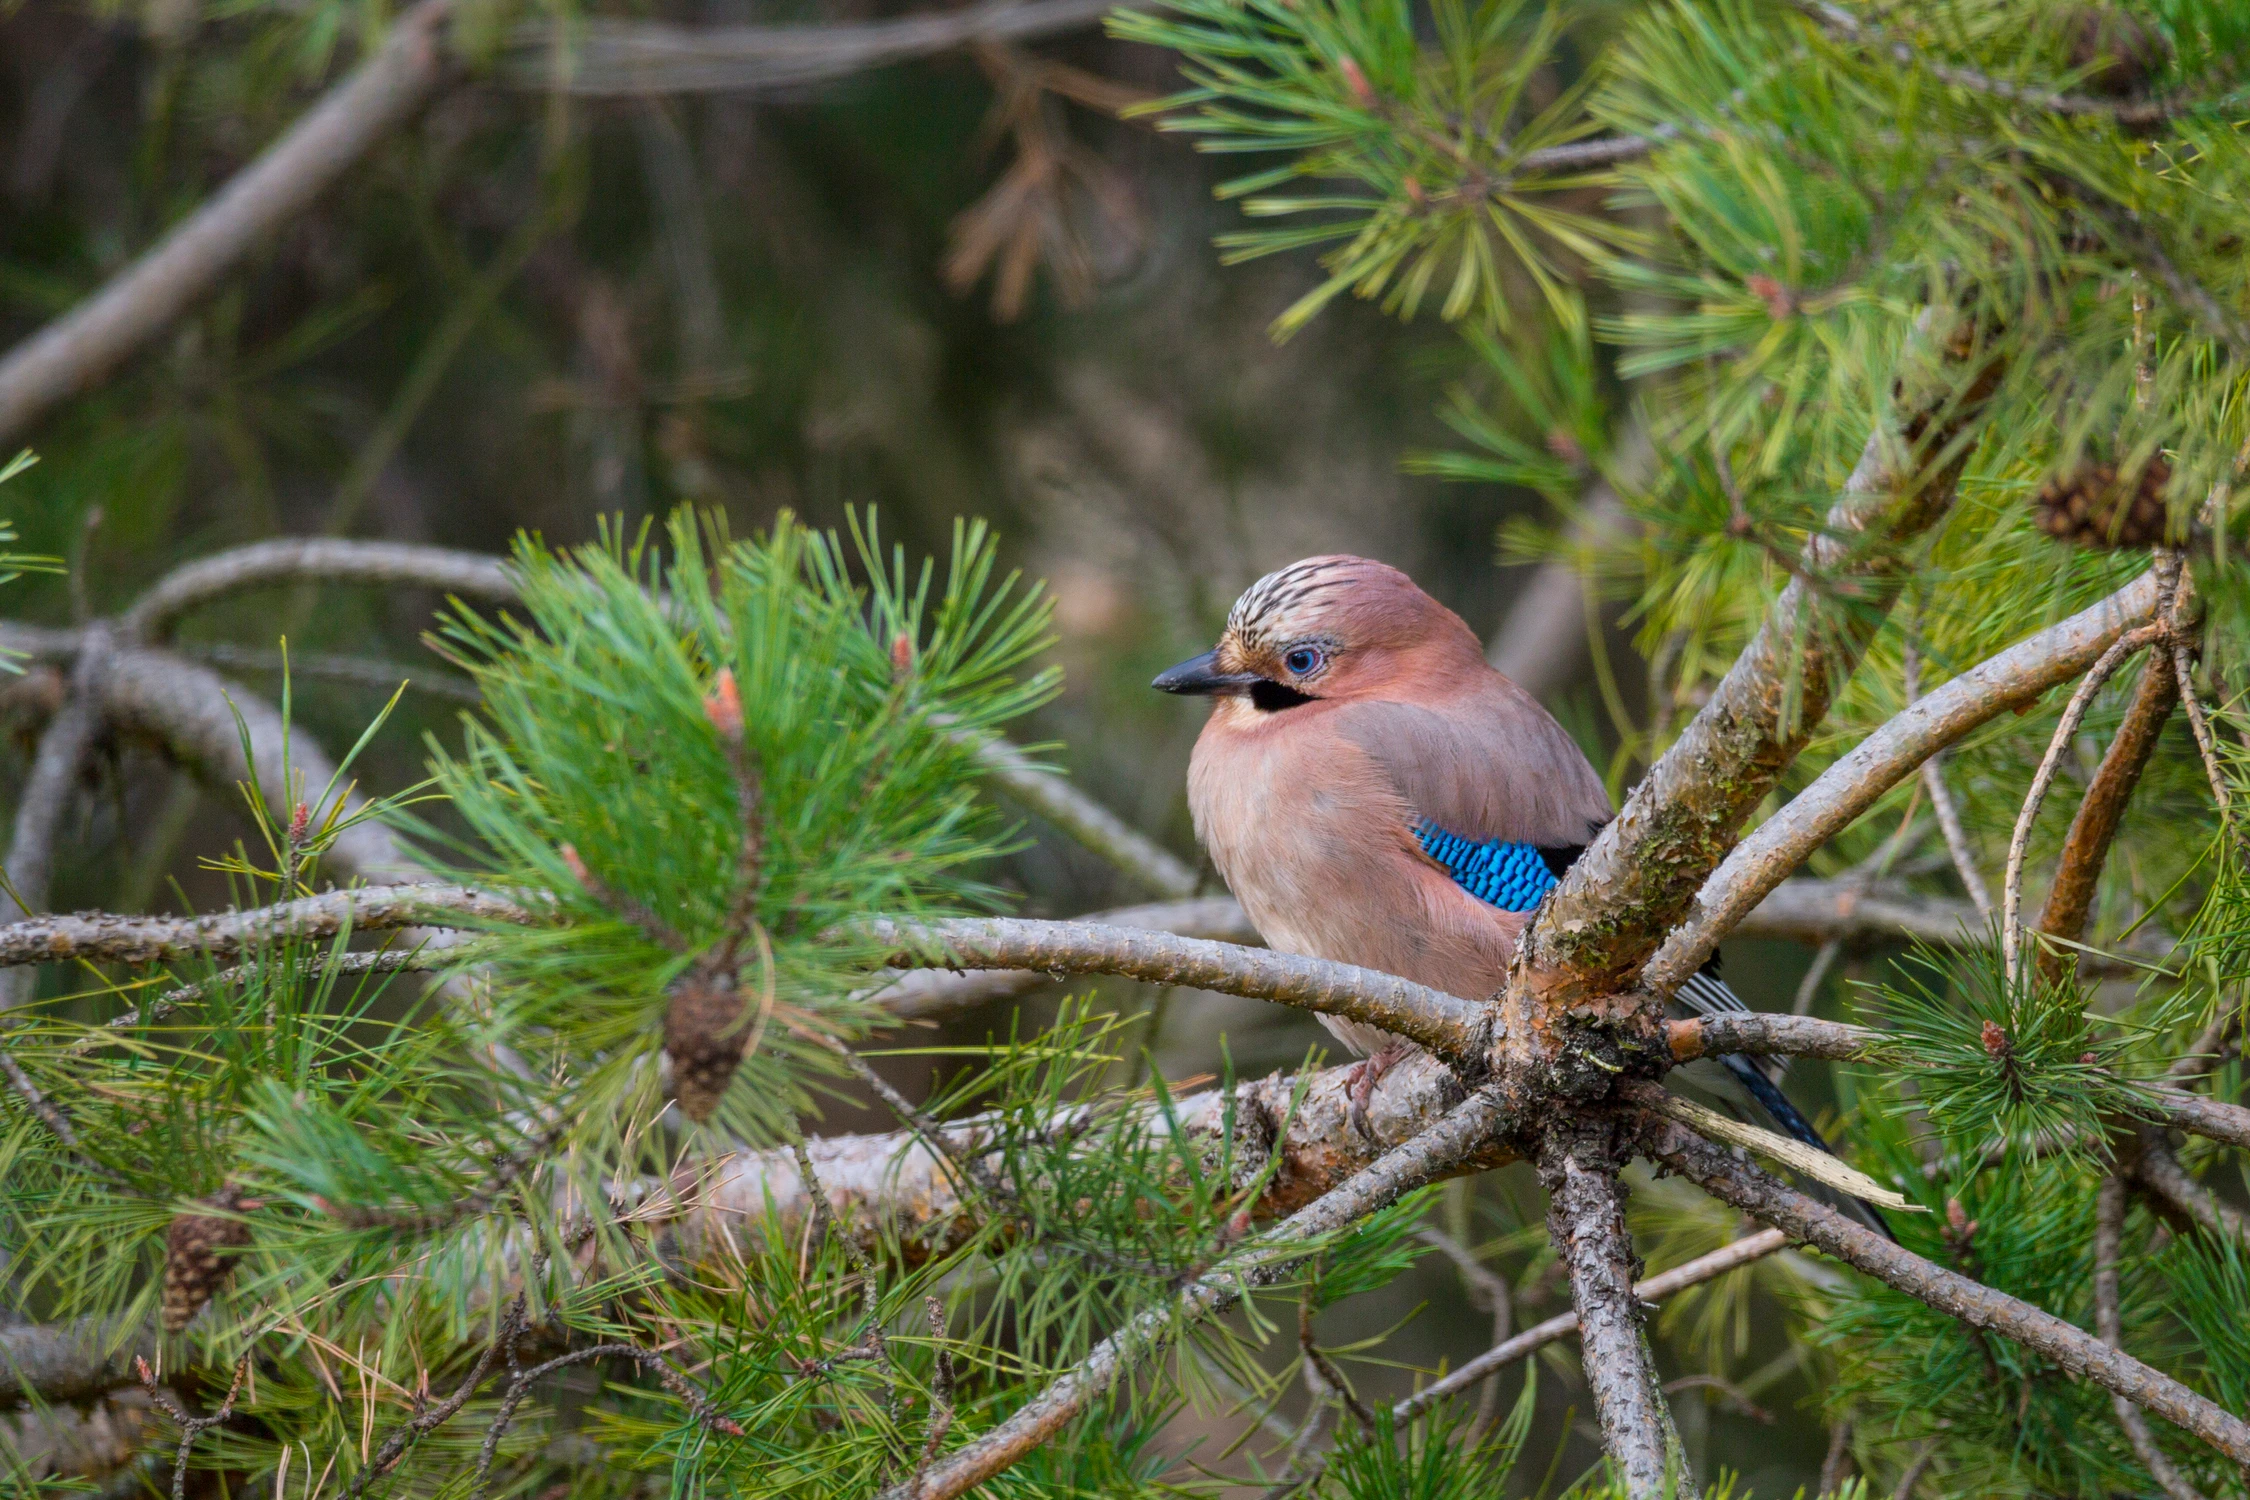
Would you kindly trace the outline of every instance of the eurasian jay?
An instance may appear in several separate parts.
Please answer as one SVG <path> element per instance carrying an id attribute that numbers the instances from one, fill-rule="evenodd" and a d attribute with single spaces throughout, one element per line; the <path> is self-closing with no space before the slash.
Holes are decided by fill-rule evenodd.
<path id="1" fill-rule="evenodd" d="M 1517 942 L 1541 899 L 1614 814 L 1603 783 L 1576 744 L 1539 702 L 1489 665 L 1470 627 L 1390 565 L 1336 554 L 1305 559 L 1259 579 L 1235 602 L 1217 647 L 1156 677 L 1155 689 L 1215 698 L 1190 760 L 1189 796 L 1196 833 L 1253 924 L 1272 948 L 1381 970 L 1464 997 L 1487 997 L 1502 988 Z M 1363 1122 L 1367 1094 L 1409 1044 L 1372 1026 L 1322 1015 L 1321 1024 L 1363 1058 L 1353 1112 Z M 1731 1056 L 1723 1061 L 1777 1124 L 1804 1142 L 1829 1148 L 1757 1063 Z M 1699 1013 L 1747 1008 L 1710 970 L 1685 984 L 1677 999 Z"/>

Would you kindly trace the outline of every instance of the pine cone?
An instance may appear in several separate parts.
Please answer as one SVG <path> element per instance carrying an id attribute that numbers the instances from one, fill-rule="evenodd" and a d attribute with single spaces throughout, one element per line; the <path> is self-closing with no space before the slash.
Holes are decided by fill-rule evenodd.
<path id="1" fill-rule="evenodd" d="M 2037 492 L 2032 503 L 2041 529 L 2059 540 L 2094 548 L 2138 549 L 2166 541 L 2170 514 L 2164 497 L 2172 474 L 2168 462 L 2155 456 L 2134 477 L 2121 477 L 2114 462 L 2092 462 L 2053 476 Z"/>
<path id="2" fill-rule="evenodd" d="M 209 1214 L 183 1213 L 174 1217 L 167 1230 L 161 1318 L 167 1331 L 176 1333 L 184 1329 L 208 1302 L 232 1270 L 233 1252 L 251 1244 L 250 1226 L 239 1218 L 223 1217 L 244 1207 L 239 1189 L 230 1185 L 202 1201 L 219 1213 Z"/>
<path id="3" fill-rule="evenodd" d="M 674 984 L 665 1023 L 665 1048 L 673 1064 L 673 1095 L 682 1112 L 698 1124 L 707 1121 L 715 1111 L 742 1058 L 747 1044 L 746 997 L 726 977 L 708 978 L 690 972 Z"/>

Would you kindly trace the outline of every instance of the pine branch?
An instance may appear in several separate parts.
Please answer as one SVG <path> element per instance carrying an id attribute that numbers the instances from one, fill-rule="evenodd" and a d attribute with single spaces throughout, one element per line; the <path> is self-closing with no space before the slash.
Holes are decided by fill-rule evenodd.
<path id="1" fill-rule="evenodd" d="M 1710 699 L 1549 897 L 1523 940 L 1523 956 L 1503 1006 L 1508 1049 L 1534 1060 L 1555 1011 L 1613 996 L 1693 905 L 1699 888 L 1736 842 L 1741 825 L 1802 750 L 1911 573 L 1907 549 L 1945 514 L 2000 372 L 1996 357 L 1981 348 L 1973 314 L 1926 310 L 1900 359 L 1896 408 L 1877 425 L 1823 528 L 1805 546 L 1800 567 Z"/>
<path id="2" fill-rule="evenodd" d="M 2250 1249 L 2250 1218 L 2191 1177 L 2178 1159 L 2168 1142 L 2158 1133 L 2144 1128 L 2122 1154 L 2134 1185 L 2146 1193 L 2173 1218 L 2190 1221 L 2218 1240 Z"/>
<path id="3" fill-rule="evenodd" d="M 315 537 L 274 539 L 216 553 L 174 569 L 143 593 L 118 622 L 123 637 L 134 644 L 161 645 L 182 617 L 217 600 L 243 590 L 301 581 L 342 582 L 372 586 L 405 585 L 486 601 L 512 601 L 517 594 L 513 572 L 502 559 L 454 549 L 413 544 Z"/>
<path id="4" fill-rule="evenodd" d="M 109 632 L 101 628 L 86 631 L 62 704 L 41 735 L 19 799 L 11 842 L 6 857 L 6 881 L 0 884 L 0 924 L 25 919 L 45 905 L 51 878 L 55 838 L 65 810 L 70 806 L 82 767 L 104 724 L 103 691 L 113 656 Z M 0 975 L 0 1015 L 29 999 L 36 977 L 27 972 Z M 11 1060 L 7 1065 L 13 1075 L 17 1071 Z"/>
<path id="5" fill-rule="evenodd" d="M 164 1411 L 179 1428 L 171 1488 L 172 1500 L 185 1500 L 186 1473 L 191 1450 L 202 1433 L 229 1421 L 249 1370 L 254 1351 L 246 1349 L 236 1363 L 234 1375 L 222 1404 L 211 1414 L 199 1417 L 191 1415 L 172 1394 L 159 1384 L 145 1358 L 136 1358 L 135 1363 L 140 1382 L 151 1403 Z"/>
<path id="6" fill-rule="evenodd" d="M 339 890 L 256 909 L 188 918 L 123 916 L 95 913 L 44 917 L 0 927 L 0 966 L 80 960 L 142 965 L 173 962 L 196 957 L 225 958 L 282 941 L 328 939 L 344 931 L 382 931 L 431 923 L 504 922 L 530 925 L 545 918 L 502 897 L 470 887 L 444 884 L 408 884 Z"/>
<path id="7" fill-rule="evenodd" d="M 2250 1465 L 2250 1424 L 2172 1378 L 2125 1355 L 2058 1317 L 1926 1260 L 1673 1122 L 1644 1114 L 1639 1125 L 1640 1150 L 1735 1208 L 1976 1329 L 2008 1337 L 2071 1373 L 2093 1381 L 2194 1434 L 2241 1464 Z"/>
<path id="8" fill-rule="evenodd" d="M 2103 653 L 2073 692 L 2030 783 L 2013 829 L 2003 884 L 2001 944 L 2008 975 L 2012 980 L 2017 971 L 2022 940 L 2022 878 L 2030 835 L 2047 792 L 2059 770 L 2063 754 L 2072 741 L 2094 697 L 2109 677 L 2132 653 L 2157 642 L 2169 627 L 2157 621 L 2122 636 Z"/>
<path id="9" fill-rule="evenodd" d="M 991 0 L 959 12 L 932 11 L 861 24 L 773 26 L 687 26 L 604 17 L 582 17 L 565 32 L 544 24 L 525 25 L 514 34 L 513 55 L 502 60 L 501 78 L 515 87 L 593 97 L 622 97 L 698 93 L 761 95 L 790 92 L 910 59 L 953 51 L 981 42 L 1021 41 L 1093 27 L 1116 6 L 1116 0 Z"/>
<path id="10" fill-rule="evenodd" d="M 410 119 L 447 74 L 439 33 L 449 16 L 452 0 L 424 0 L 397 21 L 376 53 L 339 83 L 209 201 L 94 295 L 0 357 L 0 444 L 11 444 L 51 409 L 96 384 L 209 294 L 240 260 L 283 225 L 295 219 L 378 142 Z"/>
<path id="11" fill-rule="evenodd" d="M 1642 983 L 1651 993 L 1668 994 L 1699 968 L 1754 908 L 1803 862 L 1936 753 L 2003 713 L 2033 702 L 2051 688 L 2084 672 L 2125 633 L 2154 619 L 2162 603 L 2159 582 L 2153 570 L 2085 610 L 2016 644 L 1916 700 L 1853 748 L 1741 842 L 1704 884 L 1688 917 L 1672 932 L 1643 972 Z"/>
<path id="12" fill-rule="evenodd" d="M 1538 1171 L 1549 1194 L 1548 1235 L 1568 1274 L 1580 1326 L 1584 1368 L 1608 1454 L 1633 1500 L 1666 1500 L 1693 1483 L 1657 1375 L 1632 1285 L 1635 1259 L 1626 1225 L 1614 1127 L 1604 1120 L 1583 1120 L 1548 1130 L 1541 1146 Z"/>
<path id="13" fill-rule="evenodd" d="M 1480 1065 L 1492 1043 L 1492 1013 L 1482 1005 L 1376 971 L 1265 950 L 1081 922 L 1046 922 L 1023 919 L 956 919 L 917 923 L 879 917 L 863 925 L 867 936 L 896 948 L 888 959 L 893 965 L 1037 970 L 1052 973 L 1101 973 L 1270 1000 L 1360 1021 L 1414 1040 L 1449 1058 Z"/>
<path id="14" fill-rule="evenodd" d="M 2177 678 L 2168 651 L 2158 651 L 2144 666 L 2130 704 L 2074 816 L 2055 868 L 2037 928 L 2043 934 L 2074 942 L 2082 937 L 2103 867 L 2134 789 L 2152 757 L 2163 727 L 2179 697 Z M 2051 981 L 2065 978 L 2072 970 L 2072 954 L 2055 946 L 2042 946 L 2038 961 L 2042 975 Z"/>
<path id="15" fill-rule="evenodd" d="M 2093 1285 L 2097 1334 L 2109 1348 L 2122 1352 L 2122 1323 L 2120 1309 L 2118 1265 L 2125 1197 L 2123 1180 L 2114 1176 L 2105 1179 L 2097 1197 Z M 2174 1467 L 2158 1447 L 2139 1407 L 2122 1395 L 2111 1394 L 2114 1413 L 2136 1455 L 2171 1500 L 2203 1500 L 2202 1496 Z"/>
<path id="16" fill-rule="evenodd" d="M 482 702 L 482 694 L 473 683 L 455 674 L 414 664 L 337 653 L 299 652 L 247 647 L 224 642 L 178 646 L 181 654 L 212 667 L 237 674 L 264 673 L 280 675 L 285 669 L 292 679 L 335 681 L 388 694 L 402 686 L 470 706 Z"/>
<path id="17" fill-rule="evenodd" d="M 1444 1400 L 1471 1389 L 1502 1368 L 1578 1331 L 1580 1317 L 1575 1310 L 1547 1320 L 1498 1344 L 1393 1407 L 1394 1426 L 1399 1428 Z M 1632 1297 L 1637 1303 L 1654 1304 L 1679 1291 L 1703 1283 L 1786 1248 L 1790 1240 L 1781 1230 L 1768 1229 L 1749 1234 L 1715 1251 L 1632 1285 Z"/>
<path id="18" fill-rule="evenodd" d="M 1284 1126 L 1270 1147 L 1275 1165 L 1267 1189 L 1249 1209 L 1254 1223 L 1290 1213 L 1320 1198 L 1394 1148 L 1433 1126 L 1460 1097 L 1460 1087 L 1444 1064 L 1417 1053 L 1387 1073 L 1369 1104 L 1369 1133 L 1362 1133 L 1350 1118 L 1354 1066 L 1326 1069 L 1303 1081 L 1281 1073 L 1174 1101 L 1169 1116 L 1145 1115 L 1133 1128 L 1161 1127 L 1187 1139 L 1217 1143 L 1225 1134 L 1228 1113 Z M 942 1126 L 945 1150 L 934 1152 L 919 1131 L 812 1138 L 805 1143 L 836 1220 L 865 1245 L 892 1238 L 939 1252 L 963 1242 L 976 1224 L 974 1193 L 964 1195 L 956 1162 L 978 1161 L 995 1147 L 994 1123 L 971 1119 Z M 652 1187 L 671 1204 L 648 1215 L 668 1218 L 683 1256 L 727 1256 L 746 1229 L 801 1236 L 814 1213 L 789 1149 L 732 1152 L 696 1172 L 684 1169 L 679 1188 Z M 1087 1136 L 1086 1150 L 1101 1149 L 1096 1118 L 1084 1107 L 1070 1107 L 1042 1124 L 1047 1136 Z M 1499 1148 L 1464 1165 L 1480 1170 L 1513 1160 L 1511 1152 Z"/>
<path id="19" fill-rule="evenodd" d="M 2107 118 L 2127 128 L 2152 126 L 2208 106 L 2206 101 L 2186 99 L 2121 100 L 2022 85 L 1991 76 L 1976 69 L 1932 61 L 1906 41 L 1890 36 L 1880 25 L 1862 21 L 1841 7 L 1821 0 L 1795 0 L 1798 8 L 1839 39 L 1868 45 L 1900 65 L 1927 73 L 1954 88 L 2063 116 Z"/>
<path id="20" fill-rule="evenodd" d="M 1729 1054 L 1817 1057 L 1841 1061 L 1880 1061 L 1886 1056 L 1887 1038 L 1871 1028 L 1805 1016 L 1747 1012 L 1667 1022 L 1666 1034 L 1671 1056 L 1676 1063 Z M 2141 1082 L 2134 1087 L 2132 1111 L 2151 1123 L 2250 1149 L 2250 1109 L 2210 1099 L 2164 1083 Z"/>
<path id="21" fill-rule="evenodd" d="M 1480 1091 L 1449 1110 L 1443 1118 L 1263 1234 L 1250 1239 L 1182 1291 L 1172 1304 L 1144 1312 L 1097 1346 L 1084 1360 L 988 1433 L 937 1462 L 908 1485 L 887 1489 L 878 1500 L 953 1500 L 998 1475 L 1049 1440 L 1122 1379 L 1170 1346 L 1189 1323 L 1214 1316 L 1233 1306 L 1249 1287 L 1277 1280 L 1293 1262 L 1288 1247 L 1325 1238 L 1395 1201 L 1401 1194 L 1477 1159 L 1509 1124 L 1508 1113 L 1494 1092 Z"/>

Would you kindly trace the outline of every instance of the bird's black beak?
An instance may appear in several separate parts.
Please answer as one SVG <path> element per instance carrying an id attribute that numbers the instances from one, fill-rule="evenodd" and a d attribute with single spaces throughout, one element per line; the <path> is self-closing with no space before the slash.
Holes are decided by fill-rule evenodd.
<path id="1" fill-rule="evenodd" d="M 1217 669 L 1217 652 L 1210 651 L 1174 666 L 1157 676 L 1151 684 L 1155 690 L 1185 695 L 1241 695 L 1263 679 L 1256 673 L 1223 673 Z"/>

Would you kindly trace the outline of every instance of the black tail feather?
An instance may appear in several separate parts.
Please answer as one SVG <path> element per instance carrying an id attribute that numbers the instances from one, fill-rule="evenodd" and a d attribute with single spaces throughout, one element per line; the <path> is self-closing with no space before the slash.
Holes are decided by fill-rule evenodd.
<path id="1" fill-rule="evenodd" d="M 1779 1087 L 1750 1058 L 1737 1054 L 1728 1054 L 1719 1059 L 1782 1130 L 1797 1140 L 1831 1155 L 1836 1154 L 1832 1146 L 1789 1100 Z M 1863 1222 L 1895 1241 L 1896 1237 L 1880 1210 L 1863 1200 L 1850 1197 L 1849 1202 Z"/>

